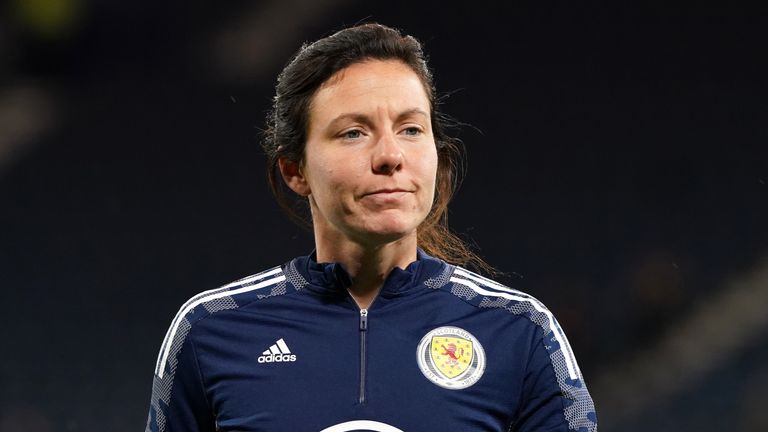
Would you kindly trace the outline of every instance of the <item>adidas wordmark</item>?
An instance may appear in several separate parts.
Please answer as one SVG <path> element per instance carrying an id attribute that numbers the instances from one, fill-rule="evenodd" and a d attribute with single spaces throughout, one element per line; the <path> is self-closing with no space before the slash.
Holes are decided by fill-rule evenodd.
<path id="1" fill-rule="evenodd" d="M 264 351 L 260 357 L 258 357 L 258 363 L 287 362 L 296 362 L 296 355 L 291 353 L 291 352 L 283 339 L 281 338 L 267 350 Z"/>

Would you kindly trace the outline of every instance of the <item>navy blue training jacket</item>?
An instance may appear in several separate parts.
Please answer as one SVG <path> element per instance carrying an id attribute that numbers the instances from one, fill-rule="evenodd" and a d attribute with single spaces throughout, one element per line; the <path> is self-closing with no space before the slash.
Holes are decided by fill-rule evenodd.
<path id="1" fill-rule="evenodd" d="M 166 335 L 156 365 L 147 431 L 262 431 L 319 432 L 372 431 L 387 432 L 462 431 L 597 431 L 595 408 L 566 337 L 551 313 L 535 298 L 419 252 L 418 259 L 404 270 L 395 268 L 387 278 L 380 293 L 368 309 L 360 309 L 348 293 L 349 277 L 340 264 L 317 264 L 311 256 L 296 258 L 288 263 L 195 296 L 182 306 Z"/>

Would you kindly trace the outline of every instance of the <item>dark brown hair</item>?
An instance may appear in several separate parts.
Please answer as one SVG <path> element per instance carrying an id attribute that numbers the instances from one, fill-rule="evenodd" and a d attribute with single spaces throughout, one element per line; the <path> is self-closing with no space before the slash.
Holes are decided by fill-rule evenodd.
<path id="1" fill-rule="evenodd" d="M 279 75 L 272 109 L 267 118 L 267 127 L 264 134 L 263 147 L 267 156 L 267 174 L 270 187 L 280 205 L 295 222 L 307 227 L 311 227 L 311 219 L 299 212 L 295 194 L 289 191 L 282 178 L 279 167 L 279 159 L 284 158 L 298 164 L 303 160 L 308 127 L 310 104 L 318 88 L 337 72 L 353 64 L 373 59 L 382 60 L 398 60 L 410 67 L 421 80 L 430 103 L 431 122 L 438 155 L 438 163 L 435 198 L 430 212 L 417 231 L 418 245 L 427 253 L 452 263 L 492 272 L 492 268 L 478 256 L 459 238 L 449 231 L 447 220 L 448 205 L 460 181 L 464 168 L 464 149 L 460 140 L 447 136 L 447 130 L 452 124 L 451 120 L 438 111 L 432 74 L 429 69 L 420 43 L 414 38 L 391 28 L 379 24 L 369 23 L 348 28 L 310 44 L 304 44 Z"/>

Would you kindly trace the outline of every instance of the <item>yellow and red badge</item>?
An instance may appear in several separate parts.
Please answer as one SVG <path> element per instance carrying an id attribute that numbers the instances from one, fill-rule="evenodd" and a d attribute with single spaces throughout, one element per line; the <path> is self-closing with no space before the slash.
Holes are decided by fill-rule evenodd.
<path id="1" fill-rule="evenodd" d="M 435 365 L 439 371 L 448 378 L 454 378 L 462 374 L 470 366 L 473 355 L 472 341 L 463 338 L 452 336 L 433 336 L 431 344 L 431 355 Z"/>
<path id="2" fill-rule="evenodd" d="M 445 326 L 437 328 L 431 331 L 424 336 L 419 344 L 417 351 L 417 361 L 423 374 L 432 382 L 442 387 L 452 389 L 462 389 L 472 385 L 479 380 L 485 370 L 485 355 L 482 347 L 476 338 L 466 330 L 456 327 Z"/>

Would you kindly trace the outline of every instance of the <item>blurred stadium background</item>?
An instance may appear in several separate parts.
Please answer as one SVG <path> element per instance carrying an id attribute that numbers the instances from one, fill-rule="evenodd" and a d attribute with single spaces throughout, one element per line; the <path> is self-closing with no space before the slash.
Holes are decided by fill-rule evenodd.
<path id="1" fill-rule="evenodd" d="M 569 336 L 595 400 L 603 431 L 768 431 L 768 414 L 763 399 L 768 383 L 768 158 L 767 9 L 746 8 L 730 2 L 714 7 L 649 1 L 631 6 L 620 2 L 429 2 L 393 1 L 372 5 L 347 0 L 190 2 L 180 1 L 10 0 L 0 4 L 0 333 L 0 432 L 135 431 L 144 428 L 156 354 L 169 321 L 187 297 L 310 251 L 311 237 L 285 220 L 267 191 L 258 139 L 279 70 L 301 43 L 363 20 L 396 26 L 424 42 L 449 114 L 471 125 L 459 133 L 469 152 L 469 172 L 452 208 L 452 227 L 477 243 L 480 253 L 505 274 L 505 283 L 536 295 L 555 312 Z"/>

